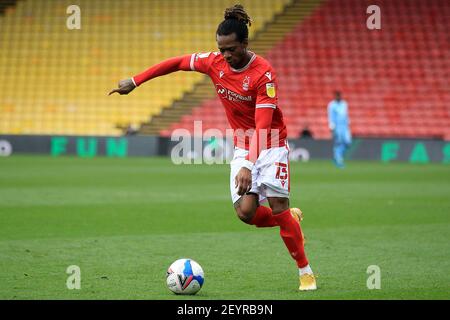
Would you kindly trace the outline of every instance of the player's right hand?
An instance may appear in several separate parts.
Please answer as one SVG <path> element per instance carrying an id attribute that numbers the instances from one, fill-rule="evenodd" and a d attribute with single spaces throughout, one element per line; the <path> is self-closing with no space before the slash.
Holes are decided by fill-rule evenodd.
<path id="1" fill-rule="evenodd" d="M 118 84 L 118 88 L 112 90 L 109 94 L 110 95 L 116 92 L 120 94 L 121 95 L 125 95 L 131 92 L 136 87 L 131 78 L 130 79 L 120 80 Z"/>
<path id="2" fill-rule="evenodd" d="M 248 192 L 251 189 L 252 185 L 252 177 L 251 172 L 248 168 L 244 167 L 242 167 L 239 171 L 235 178 L 235 188 L 238 188 L 237 193 L 237 194 L 241 196 Z"/>

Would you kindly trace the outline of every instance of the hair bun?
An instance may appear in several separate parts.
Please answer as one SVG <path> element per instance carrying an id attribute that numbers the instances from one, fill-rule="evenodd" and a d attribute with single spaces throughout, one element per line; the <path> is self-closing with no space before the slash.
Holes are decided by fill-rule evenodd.
<path id="1" fill-rule="evenodd" d="M 243 22 L 249 26 L 251 26 L 252 21 L 251 19 L 244 9 L 243 5 L 237 4 L 232 7 L 228 8 L 226 8 L 224 15 L 225 20 L 230 19 L 235 19 Z"/>

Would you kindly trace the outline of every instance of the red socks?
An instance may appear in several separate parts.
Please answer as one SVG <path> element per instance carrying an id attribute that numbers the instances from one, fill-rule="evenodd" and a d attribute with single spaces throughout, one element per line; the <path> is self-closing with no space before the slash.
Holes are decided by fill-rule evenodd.
<path id="1" fill-rule="evenodd" d="M 273 227 L 278 225 L 273 215 L 272 216 L 272 212 L 271 208 L 263 206 L 258 206 L 256 210 L 255 214 L 251 221 L 248 223 L 257 227 Z"/>
<path id="2" fill-rule="evenodd" d="M 293 259 L 296 260 L 298 267 L 302 268 L 308 265 L 308 261 L 304 250 L 304 246 L 302 232 L 299 224 L 292 216 L 289 209 L 286 210 L 279 214 L 273 215 L 271 207 L 259 206 L 256 210 L 256 212 L 249 224 L 254 225 L 257 227 L 269 227 L 280 226 L 280 235 Z"/>
<path id="3" fill-rule="evenodd" d="M 306 255 L 304 251 L 304 245 L 303 241 L 302 232 L 299 224 L 292 216 L 289 208 L 281 213 L 273 216 L 277 223 L 280 227 L 280 234 L 288 250 L 292 257 L 296 261 L 299 268 L 302 268 L 308 265 L 308 261 Z"/>

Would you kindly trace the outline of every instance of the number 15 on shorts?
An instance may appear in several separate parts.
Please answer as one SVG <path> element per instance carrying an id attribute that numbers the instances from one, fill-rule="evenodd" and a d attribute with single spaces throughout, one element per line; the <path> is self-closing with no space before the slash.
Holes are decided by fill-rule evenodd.
<path id="1" fill-rule="evenodd" d="M 275 178 L 279 180 L 284 188 L 286 181 L 288 178 L 288 167 L 286 163 L 276 162 L 275 161 L 275 165 L 277 169 Z"/>

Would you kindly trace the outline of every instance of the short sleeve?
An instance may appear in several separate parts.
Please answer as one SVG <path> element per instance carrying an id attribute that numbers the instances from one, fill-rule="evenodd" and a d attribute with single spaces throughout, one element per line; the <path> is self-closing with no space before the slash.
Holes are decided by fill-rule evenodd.
<path id="1" fill-rule="evenodd" d="M 211 66 L 213 62 L 215 57 L 217 56 L 217 52 L 207 52 L 205 53 L 195 53 L 191 55 L 190 64 L 190 68 L 192 71 L 196 71 L 201 73 L 208 74 L 210 67 Z"/>
<path id="2" fill-rule="evenodd" d="M 261 76 L 258 82 L 256 104 L 256 108 L 271 108 L 276 109 L 278 102 L 278 97 L 276 76 L 273 70 L 268 70 Z"/>

